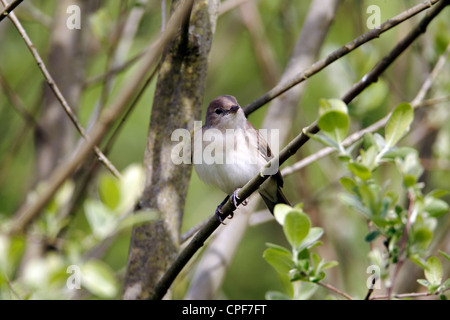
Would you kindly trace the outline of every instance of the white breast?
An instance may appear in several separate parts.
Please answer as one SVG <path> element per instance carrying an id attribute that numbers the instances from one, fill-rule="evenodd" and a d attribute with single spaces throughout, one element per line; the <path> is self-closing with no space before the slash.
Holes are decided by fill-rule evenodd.
<path id="1" fill-rule="evenodd" d="M 194 163 L 195 170 L 200 178 L 206 183 L 217 187 L 229 195 L 237 189 L 243 186 L 259 172 L 266 162 L 259 154 L 257 150 L 255 141 L 248 141 L 252 139 L 245 135 L 243 131 L 237 130 L 233 132 L 229 131 L 225 134 L 217 130 L 206 134 L 204 139 L 209 139 L 214 141 L 202 141 L 200 134 L 195 137 L 195 144 L 203 143 L 203 154 L 201 163 Z M 205 133 L 211 130 L 209 128 Z"/>

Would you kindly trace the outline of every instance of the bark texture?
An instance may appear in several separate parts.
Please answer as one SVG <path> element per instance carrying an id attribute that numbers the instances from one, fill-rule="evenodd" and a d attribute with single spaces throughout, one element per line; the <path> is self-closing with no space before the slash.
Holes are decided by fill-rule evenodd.
<path id="1" fill-rule="evenodd" d="M 211 47 L 219 0 L 196 0 L 192 8 L 190 19 L 184 23 L 178 36 L 169 46 L 163 57 L 153 103 L 144 162 L 146 173 L 145 189 L 139 204 L 139 210 L 157 209 L 161 217 L 156 221 L 138 226 L 133 229 L 124 291 L 124 299 L 144 299 L 149 297 L 158 280 L 175 258 L 178 252 L 178 247 L 185 202 L 191 171 L 191 165 L 175 165 L 171 159 L 171 150 L 175 142 L 171 141 L 172 132 L 177 128 L 193 129 L 193 121 L 201 117 L 201 107 L 204 94 L 208 62 L 208 55 Z M 175 6 L 181 1 L 173 1 Z"/>

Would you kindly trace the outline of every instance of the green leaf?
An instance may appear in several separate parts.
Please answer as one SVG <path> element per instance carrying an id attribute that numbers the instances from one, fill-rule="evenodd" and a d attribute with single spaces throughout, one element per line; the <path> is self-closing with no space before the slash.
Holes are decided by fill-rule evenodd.
<path id="1" fill-rule="evenodd" d="M 81 268 L 82 274 L 81 278 L 82 284 L 87 290 L 96 295 L 102 298 L 112 298 L 116 297 L 119 292 L 119 286 L 114 274 L 114 272 L 108 265 L 101 261 L 97 260 L 90 260 L 85 263 Z"/>
<path id="2" fill-rule="evenodd" d="M 423 279 L 417 279 L 417 282 L 423 286 L 427 287 L 428 288 L 430 284 L 427 280 Z"/>
<path id="3" fill-rule="evenodd" d="M 341 184 L 346 190 L 346 191 L 352 194 L 357 194 L 357 186 L 356 182 L 352 179 L 348 177 L 343 177 L 339 180 Z"/>
<path id="4" fill-rule="evenodd" d="M 395 159 L 396 164 L 403 177 L 403 181 L 404 185 L 408 188 L 414 186 L 423 172 L 423 168 L 420 162 L 419 157 L 417 151 L 410 153 L 406 155 L 404 159 L 398 158 Z"/>
<path id="5" fill-rule="evenodd" d="M 319 117 L 318 124 L 321 130 L 325 132 L 326 135 L 339 144 L 342 142 L 348 130 L 350 120 L 349 119 L 348 112 L 346 104 L 342 101 L 337 99 L 321 99 L 319 103 Z"/>
<path id="6" fill-rule="evenodd" d="M 417 254 L 415 254 L 410 256 L 410 260 L 415 263 L 423 269 L 426 269 L 426 261 L 425 261 Z"/>
<path id="7" fill-rule="evenodd" d="M 379 200 L 377 186 L 375 185 L 369 185 L 365 184 L 360 186 L 359 191 L 362 201 L 363 205 L 369 209 L 371 213 L 372 216 L 374 217 L 378 216 L 379 213 L 381 208 L 381 204 L 382 204 Z"/>
<path id="8" fill-rule="evenodd" d="M 450 261 L 450 255 L 442 251 L 439 251 L 439 254 L 449 261 Z"/>
<path id="9" fill-rule="evenodd" d="M 292 258 L 292 254 L 283 250 L 278 249 L 274 248 L 268 248 L 263 252 L 263 257 L 277 272 L 281 274 L 288 275 L 290 270 L 294 268 L 295 266 Z"/>
<path id="10" fill-rule="evenodd" d="M 286 254 L 291 255 L 291 251 L 284 247 L 276 244 L 270 243 L 266 243 L 266 245 L 267 247 L 281 251 L 284 251 Z"/>
<path id="11" fill-rule="evenodd" d="M 348 110 L 347 106 L 342 100 L 338 99 L 320 99 L 319 104 L 319 117 L 320 117 L 331 111 L 338 111 L 347 114 Z"/>
<path id="12" fill-rule="evenodd" d="M 432 231 L 425 227 L 419 227 L 413 231 L 413 248 L 418 248 L 416 249 L 422 250 L 427 249 L 431 242 L 433 237 L 433 235 Z"/>
<path id="13" fill-rule="evenodd" d="M 381 233 L 380 231 L 376 230 L 373 231 L 366 235 L 365 240 L 365 241 L 370 243 L 371 242 L 375 240 Z"/>
<path id="14" fill-rule="evenodd" d="M 392 149 L 387 152 L 383 154 L 382 159 L 387 160 L 395 160 L 395 158 L 399 158 L 404 159 L 408 154 L 413 153 L 417 153 L 417 150 L 413 148 L 409 147 L 402 147 L 400 148 L 396 148 Z"/>
<path id="15" fill-rule="evenodd" d="M 348 169 L 356 176 L 363 180 L 367 180 L 370 179 L 371 175 L 369 168 L 368 168 L 362 164 L 354 162 L 347 164 Z"/>
<path id="16" fill-rule="evenodd" d="M 109 235 L 113 231 L 116 226 L 116 219 L 112 211 L 105 205 L 102 202 L 91 199 L 87 199 L 84 204 L 84 209 L 86 217 L 94 235 L 99 238 L 102 239 Z"/>
<path id="17" fill-rule="evenodd" d="M 398 142 L 407 132 L 414 118 L 414 113 L 413 109 L 409 103 L 401 103 L 393 112 L 388 121 L 386 125 L 385 132 L 385 136 L 387 147 L 388 148 L 395 146 Z"/>
<path id="18" fill-rule="evenodd" d="M 111 209 L 115 209 L 119 203 L 120 199 L 120 188 L 119 183 L 117 179 L 105 174 L 101 176 L 99 184 L 99 193 L 101 201 Z"/>
<path id="19" fill-rule="evenodd" d="M 320 133 L 314 134 L 308 134 L 309 137 L 314 140 L 318 141 L 318 142 L 330 147 L 331 147 L 337 150 L 340 150 L 340 147 L 338 143 L 334 140 L 326 135 L 319 132 Z"/>
<path id="20" fill-rule="evenodd" d="M 374 170 L 377 164 L 376 158 L 377 160 L 378 151 L 376 146 L 371 146 L 369 149 L 360 151 L 361 155 L 360 154 L 361 164 L 363 165 L 369 169 L 369 171 Z"/>
<path id="21" fill-rule="evenodd" d="M 450 288 L 450 279 L 447 279 L 442 286 L 443 286 L 443 290 L 445 290 L 449 288 Z"/>
<path id="22" fill-rule="evenodd" d="M 133 227 L 135 225 L 155 220 L 159 217 L 158 211 L 156 210 L 150 210 L 146 211 L 140 211 L 133 213 L 133 214 L 126 217 L 118 222 L 117 227 L 115 231 L 117 232 L 125 229 Z"/>
<path id="23" fill-rule="evenodd" d="M 359 211 L 365 215 L 366 217 L 371 218 L 371 211 L 363 205 L 359 199 L 354 196 L 351 196 L 347 194 L 340 194 L 339 197 L 340 201 L 352 208 Z"/>
<path id="24" fill-rule="evenodd" d="M 283 226 L 284 224 L 285 218 L 288 213 L 294 210 L 295 209 L 290 206 L 285 204 L 276 204 L 274 208 L 274 216 L 276 220 L 279 224 Z"/>
<path id="25" fill-rule="evenodd" d="M 450 191 L 443 189 L 435 189 L 426 195 L 434 198 L 440 198 L 450 193 Z"/>
<path id="26" fill-rule="evenodd" d="M 441 283 L 443 274 L 442 265 L 439 259 L 439 258 L 432 256 L 434 257 L 430 257 L 427 261 L 425 272 L 425 276 L 429 283 L 434 286 L 442 284 Z"/>
<path id="27" fill-rule="evenodd" d="M 319 287 L 319 286 L 313 283 L 303 281 L 299 283 L 300 286 L 296 293 L 294 297 L 294 299 L 299 300 L 306 300 L 310 299 L 312 295 L 316 292 Z"/>
<path id="28" fill-rule="evenodd" d="M 323 263 L 323 265 L 321 266 L 321 270 L 324 270 L 338 266 L 339 264 L 338 262 L 333 260 L 334 261 L 330 261 Z"/>
<path id="29" fill-rule="evenodd" d="M 296 248 L 299 252 L 303 251 L 304 249 L 308 249 L 313 245 L 314 245 L 317 240 L 322 236 L 324 232 L 322 228 L 318 227 L 314 227 L 309 230 L 309 231 L 308 235 L 304 238 L 300 245 Z"/>
<path id="30" fill-rule="evenodd" d="M 443 200 L 430 197 L 426 197 L 425 200 L 425 207 L 422 209 L 430 214 L 430 216 L 437 218 L 445 214 L 449 211 L 449 205 L 444 201 Z"/>
<path id="31" fill-rule="evenodd" d="M 308 235 L 310 229 L 311 223 L 309 217 L 305 213 L 298 211 L 292 211 L 287 214 L 285 219 L 283 229 L 287 239 L 293 248 L 298 248 L 304 238 Z"/>

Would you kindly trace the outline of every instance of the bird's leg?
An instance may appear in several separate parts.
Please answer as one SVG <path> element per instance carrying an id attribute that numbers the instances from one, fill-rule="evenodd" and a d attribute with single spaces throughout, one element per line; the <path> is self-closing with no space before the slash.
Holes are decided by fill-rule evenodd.
<path id="1" fill-rule="evenodd" d="M 237 188 L 233 193 L 231 196 L 232 203 L 233 203 L 235 207 L 236 209 L 238 205 L 237 201 L 240 200 L 238 193 L 241 188 Z M 240 203 L 244 206 L 246 206 L 248 203 L 248 199 L 246 199 Z"/>
<path id="2" fill-rule="evenodd" d="M 216 209 L 215 214 L 220 222 L 220 223 L 225 225 L 221 216 L 223 214 L 222 209 L 223 206 L 227 201 L 230 197 L 231 196 L 227 196 Z"/>
<path id="3" fill-rule="evenodd" d="M 223 214 L 222 209 L 223 206 L 228 200 L 231 197 L 231 201 L 234 206 L 234 207 L 233 211 L 229 214 L 228 218 L 232 219 L 234 215 L 234 211 L 238 206 L 238 200 L 240 200 L 238 193 L 241 188 L 237 188 L 231 195 L 232 196 L 227 196 L 217 208 L 215 212 L 216 215 L 221 224 L 225 224 L 222 219 L 221 216 Z M 242 203 L 243 206 L 246 206 L 248 203 L 248 199 L 245 199 Z"/>

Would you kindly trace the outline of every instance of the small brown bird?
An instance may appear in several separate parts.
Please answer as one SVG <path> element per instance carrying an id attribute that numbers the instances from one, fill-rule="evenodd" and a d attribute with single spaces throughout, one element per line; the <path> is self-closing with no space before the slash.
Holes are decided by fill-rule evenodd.
<path id="1" fill-rule="evenodd" d="M 194 134 L 194 145 L 202 145 L 202 162 L 194 161 L 194 166 L 199 178 L 206 183 L 217 187 L 228 195 L 222 203 L 217 207 L 216 214 L 221 222 L 221 209 L 230 196 L 236 208 L 238 196 L 236 192 L 261 171 L 267 163 L 273 156 L 270 148 L 267 142 L 260 133 L 247 119 L 243 110 L 239 105 L 235 97 L 228 95 L 224 95 L 216 98 L 210 103 L 207 110 L 205 123 L 200 134 Z M 272 175 L 257 189 L 272 215 L 275 204 L 280 203 L 290 204 L 281 190 L 283 179 L 277 167 L 263 173 Z M 247 199 L 242 204 L 247 205 Z"/>

